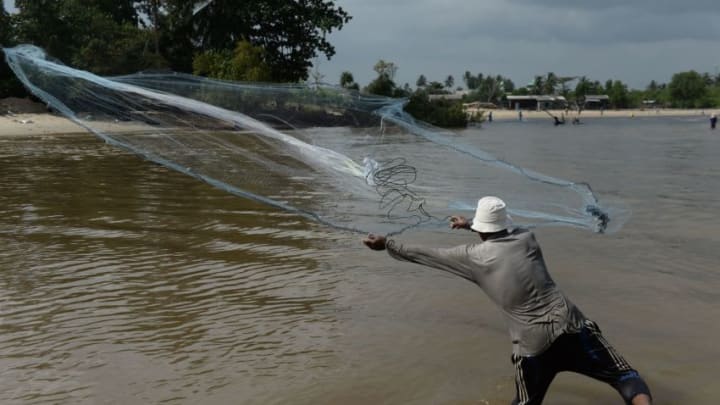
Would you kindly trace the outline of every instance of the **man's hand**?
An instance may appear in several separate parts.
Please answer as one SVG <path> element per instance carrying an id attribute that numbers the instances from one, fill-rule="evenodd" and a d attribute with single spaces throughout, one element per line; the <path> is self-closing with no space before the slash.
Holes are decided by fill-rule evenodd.
<path id="1" fill-rule="evenodd" d="M 453 229 L 470 229 L 470 224 L 468 220 L 464 217 L 462 216 L 451 216 L 450 219 L 450 227 Z"/>
<path id="2" fill-rule="evenodd" d="M 368 234 L 367 238 L 363 239 L 363 243 L 370 249 L 380 251 L 385 250 L 386 246 L 386 238 L 380 235 Z"/>

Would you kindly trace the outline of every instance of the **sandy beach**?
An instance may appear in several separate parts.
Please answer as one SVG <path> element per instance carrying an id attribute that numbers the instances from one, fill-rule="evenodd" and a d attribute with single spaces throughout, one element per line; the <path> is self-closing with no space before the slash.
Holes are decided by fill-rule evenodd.
<path id="1" fill-rule="evenodd" d="M 53 135 L 82 133 L 89 131 L 71 120 L 60 115 L 48 112 L 43 104 L 34 102 L 27 99 L 2 99 L 0 103 L 0 137 L 13 136 Z M 587 118 L 615 118 L 666 117 L 670 116 L 683 117 L 708 117 L 716 110 L 688 109 L 628 109 L 626 110 L 584 110 L 579 115 L 573 110 L 526 111 L 522 110 L 522 120 L 528 120 L 551 119 L 549 114 L 560 117 L 564 115 L 568 123 L 578 116 L 581 120 Z M 106 127 L 109 132 L 116 130 L 147 130 L 152 128 L 145 125 L 136 123 L 107 123 Z M 492 110 L 492 116 L 493 120 L 505 121 L 518 120 L 519 113 L 514 110 Z M 486 119 L 491 110 L 484 110 Z"/>
<path id="2" fill-rule="evenodd" d="M 50 135 L 60 134 L 79 133 L 87 132 L 87 130 L 63 116 L 49 113 L 45 105 L 28 99 L 18 98 L 8 98 L 4 99 L 0 99 L 0 137 L 15 136 Z"/>
<path id="3" fill-rule="evenodd" d="M 44 104 L 34 102 L 28 99 L 9 98 L 0 100 L 0 137 L 21 136 L 41 136 L 84 133 L 89 132 L 86 128 L 59 114 L 48 112 Z M 144 123 L 134 122 L 104 122 L 96 124 L 106 132 L 148 131 L 154 128 Z"/>

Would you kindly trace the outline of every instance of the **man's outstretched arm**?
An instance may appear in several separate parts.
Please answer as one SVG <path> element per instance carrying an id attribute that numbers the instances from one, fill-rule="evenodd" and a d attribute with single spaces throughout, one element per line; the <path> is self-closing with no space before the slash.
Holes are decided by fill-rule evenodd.
<path id="1" fill-rule="evenodd" d="M 397 243 L 393 240 L 388 241 L 384 236 L 372 234 L 369 234 L 362 242 L 369 248 L 377 251 L 388 250 L 389 255 L 395 259 L 403 261 L 407 261 L 431 267 L 451 273 L 474 282 L 474 276 L 468 265 L 467 254 L 467 246 L 457 246 L 453 248 L 429 248 L 417 246 L 407 246 Z"/>

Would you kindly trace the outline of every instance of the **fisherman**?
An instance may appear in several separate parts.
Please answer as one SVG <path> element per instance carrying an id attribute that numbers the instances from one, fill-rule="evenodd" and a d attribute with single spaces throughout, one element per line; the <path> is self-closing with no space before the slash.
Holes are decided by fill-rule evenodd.
<path id="1" fill-rule="evenodd" d="M 609 384 L 619 392 L 628 405 L 651 404 L 651 395 L 648 387 L 642 378 L 614 348 L 607 343 L 596 323 L 586 318 L 576 306 L 565 297 L 548 273 L 540 247 L 532 231 L 513 226 L 504 202 L 496 197 L 484 197 L 478 201 L 474 218 L 470 221 L 461 216 L 451 216 L 450 223 L 451 229 L 467 229 L 478 233 L 480 241 L 451 248 L 433 248 L 405 245 L 383 236 L 371 234 L 362 242 L 372 250 L 387 250 L 391 257 L 436 268 L 464 278 L 478 285 L 502 311 L 508 326 L 513 346 L 512 361 L 515 368 L 516 397 L 512 403 L 516 405 L 541 404 L 548 388 L 557 373 L 563 371 L 577 372 Z"/>

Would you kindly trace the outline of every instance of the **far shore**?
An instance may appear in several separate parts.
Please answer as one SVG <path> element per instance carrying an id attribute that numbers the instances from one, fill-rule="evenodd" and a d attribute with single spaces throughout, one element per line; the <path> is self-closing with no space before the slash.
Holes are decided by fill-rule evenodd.
<path id="1" fill-rule="evenodd" d="M 30 136 L 37 135 L 44 136 L 70 134 L 87 133 L 88 130 L 68 119 L 61 116 L 49 113 L 18 113 L 16 114 L 0 114 L 0 137 L 19 136 Z M 522 111 L 522 120 L 552 119 L 548 113 L 559 117 L 563 116 L 568 124 L 577 116 L 581 121 L 585 118 L 613 118 L 668 117 L 705 117 L 709 119 L 710 115 L 718 112 L 714 110 L 688 109 L 631 109 L 627 110 L 583 110 L 579 116 L 576 111 L 555 110 L 547 111 Z M 517 121 L 519 117 L 518 111 L 510 110 L 485 110 L 484 117 L 487 121 L 489 111 L 492 111 L 492 121 Z M 150 129 L 146 126 L 141 124 L 124 123 L 108 123 L 108 132 Z"/>
<path id="2" fill-rule="evenodd" d="M 568 124 L 575 118 L 583 119 L 588 118 L 629 118 L 652 117 L 705 117 L 709 118 L 712 114 L 717 114 L 716 109 L 684 109 L 655 108 L 651 109 L 632 109 L 610 110 L 584 110 L 579 113 L 575 110 L 550 110 L 544 111 L 526 110 L 522 110 L 522 120 L 552 119 L 550 115 L 557 116 L 560 120 L 563 116 Z M 519 120 L 519 111 L 513 110 L 476 110 L 479 111 L 484 111 L 483 119 L 487 120 L 490 112 L 492 112 L 492 119 L 505 121 L 512 120 Z"/>

